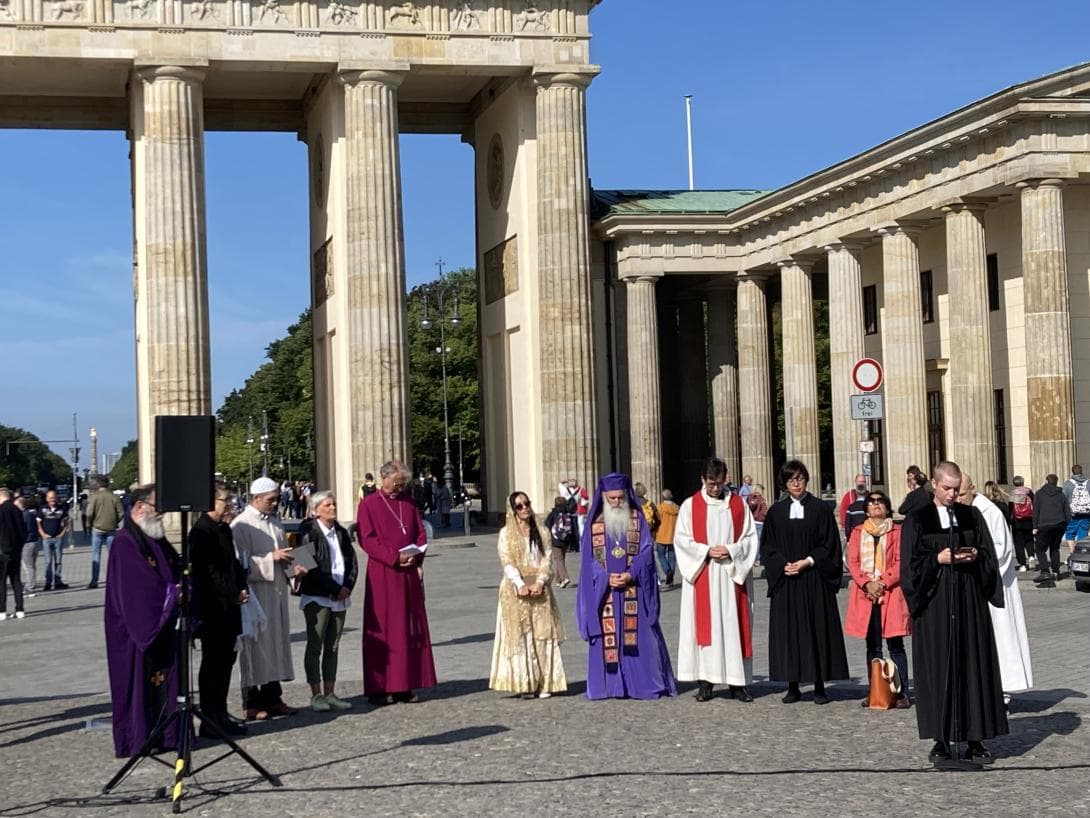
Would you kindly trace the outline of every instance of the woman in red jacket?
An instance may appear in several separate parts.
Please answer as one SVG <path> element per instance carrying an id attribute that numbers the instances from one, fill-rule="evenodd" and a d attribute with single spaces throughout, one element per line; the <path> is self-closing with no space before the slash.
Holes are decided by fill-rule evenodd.
<path id="1" fill-rule="evenodd" d="M 900 674 L 902 689 L 895 706 L 902 709 L 910 706 L 908 695 L 908 663 L 903 637 L 910 634 L 911 620 L 907 604 L 900 586 L 900 529 L 893 524 L 890 500 L 883 492 L 873 491 L 866 496 L 866 520 L 853 529 L 848 543 L 847 560 L 851 581 L 844 634 L 866 639 L 867 670 L 863 679 L 869 679 L 871 659 L 883 657 L 882 638 L 886 639 L 890 655 Z"/>

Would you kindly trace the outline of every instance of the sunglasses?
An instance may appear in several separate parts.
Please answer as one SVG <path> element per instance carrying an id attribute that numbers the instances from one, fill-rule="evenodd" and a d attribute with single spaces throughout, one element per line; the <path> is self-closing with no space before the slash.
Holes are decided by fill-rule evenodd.
<path id="1" fill-rule="evenodd" d="M 876 503 L 880 503 L 884 504 L 884 498 L 878 497 L 867 497 L 867 504 Z"/>
<path id="2" fill-rule="evenodd" d="M 516 502 L 513 507 L 517 511 L 531 508 L 530 507 L 530 503 Z"/>

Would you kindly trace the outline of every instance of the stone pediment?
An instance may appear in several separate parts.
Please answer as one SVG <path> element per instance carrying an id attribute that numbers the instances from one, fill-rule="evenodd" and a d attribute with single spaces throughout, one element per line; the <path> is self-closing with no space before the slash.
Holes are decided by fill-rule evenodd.
<path id="1" fill-rule="evenodd" d="M 38 0 L 0 0 L 0 26 L 91 27 L 168 29 L 173 33 L 207 29 L 256 30 L 300 29 L 325 32 L 356 32 L 369 34 L 477 36 L 509 36 L 518 38 L 569 37 L 588 34 L 587 15 L 598 0 Z"/>

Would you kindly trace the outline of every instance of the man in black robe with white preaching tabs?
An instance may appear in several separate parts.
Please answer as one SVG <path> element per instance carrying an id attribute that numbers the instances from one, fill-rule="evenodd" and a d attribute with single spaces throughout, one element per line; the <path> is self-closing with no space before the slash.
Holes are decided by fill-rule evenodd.
<path id="1" fill-rule="evenodd" d="M 838 527 L 833 511 L 822 501 L 807 492 L 809 476 L 806 466 L 798 460 L 789 460 L 780 470 L 780 481 L 787 488 L 788 496 L 771 506 L 765 518 L 761 542 L 762 562 L 770 599 L 769 628 L 769 678 L 790 683 L 783 703 L 794 703 L 800 699 L 799 682 L 814 683 L 814 704 L 828 704 L 824 686 L 825 681 L 849 678 L 841 621 L 836 599 L 843 574 L 842 552 Z"/>
<path id="2" fill-rule="evenodd" d="M 909 516 L 904 523 L 901 540 L 902 586 L 912 617 L 913 686 L 915 690 L 919 736 L 936 740 L 929 757 L 934 762 L 952 758 L 951 742 L 968 742 L 963 758 L 985 764 L 993 760 L 982 741 L 1008 732 L 999 667 L 988 604 L 1003 607 L 1003 588 L 988 527 L 977 509 L 955 503 L 961 480 L 961 469 L 953 462 L 941 462 L 933 470 L 934 502 Z M 951 610 L 960 612 L 952 621 Z"/>

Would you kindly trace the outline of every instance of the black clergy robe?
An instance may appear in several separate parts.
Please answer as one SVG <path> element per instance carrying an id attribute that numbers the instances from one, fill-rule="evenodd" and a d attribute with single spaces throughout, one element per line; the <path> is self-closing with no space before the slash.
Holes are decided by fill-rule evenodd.
<path id="1" fill-rule="evenodd" d="M 988 603 L 1003 607 L 1003 588 L 988 527 L 978 509 L 958 504 L 951 507 L 957 524 L 953 532 L 942 528 L 937 507 L 933 503 L 905 519 L 901 539 L 901 584 L 912 618 L 913 679 L 916 696 L 916 712 L 920 739 L 952 741 L 979 741 L 1008 733 L 1000 673 Z M 949 567 L 938 563 L 938 553 L 950 546 L 977 548 L 977 560 Z M 958 732 L 954 734 L 954 702 L 958 703 Z M 958 614 L 952 622 L 951 615 L 955 603 Z"/>
<path id="2" fill-rule="evenodd" d="M 842 552 L 837 524 L 832 510 L 822 501 L 808 493 L 801 499 L 804 515 L 803 519 L 790 519 L 792 500 L 788 497 L 771 506 L 766 517 L 761 538 L 761 556 L 770 599 L 769 628 L 769 676 L 772 680 L 795 682 L 815 682 L 849 678 L 842 628 L 836 597 L 843 575 Z M 815 563 L 797 575 L 789 576 L 784 571 L 786 564 L 811 557 Z"/>

